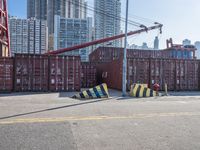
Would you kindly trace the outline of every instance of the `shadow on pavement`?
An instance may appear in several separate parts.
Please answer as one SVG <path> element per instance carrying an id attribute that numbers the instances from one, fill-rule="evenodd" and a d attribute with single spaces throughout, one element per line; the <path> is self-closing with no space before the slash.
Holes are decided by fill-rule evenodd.
<path id="1" fill-rule="evenodd" d="M 60 92 L 59 95 L 59 97 L 63 98 L 67 97 L 71 97 L 80 92 Z"/>
<path id="2" fill-rule="evenodd" d="M 13 115 L 2 117 L 0 117 L 0 121 L 1 120 L 17 117 L 24 116 L 34 114 L 45 112 L 50 111 L 61 109 L 72 107 L 83 105 L 95 103 L 100 102 L 107 100 L 109 99 L 104 99 L 102 100 L 98 100 L 83 102 L 69 105 L 58 107 L 57 107 L 46 109 L 35 111 L 24 113 Z"/>
<path id="3" fill-rule="evenodd" d="M 36 95 L 45 94 L 49 94 L 49 92 L 20 92 L 16 93 L 18 92 L 14 93 L 10 93 L 6 92 L 8 93 L 0 93 L 0 97 L 5 97 L 12 96 L 10 97 L 14 96 L 12 97 L 17 96 L 25 96 Z"/>
<path id="4" fill-rule="evenodd" d="M 200 91 L 182 91 L 180 92 L 168 92 L 169 96 L 200 96 Z"/>

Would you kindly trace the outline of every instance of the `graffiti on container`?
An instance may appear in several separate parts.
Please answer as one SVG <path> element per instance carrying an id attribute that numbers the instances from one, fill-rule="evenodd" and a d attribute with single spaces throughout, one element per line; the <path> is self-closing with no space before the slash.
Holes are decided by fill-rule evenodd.
<path id="1" fill-rule="evenodd" d="M 16 66 L 16 74 L 28 74 L 28 72 L 27 65 L 19 63 L 17 63 Z"/>
<path id="2" fill-rule="evenodd" d="M 56 65 L 54 64 L 52 64 L 51 69 L 51 75 L 56 75 L 57 72 L 57 75 L 61 75 L 61 68 L 56 68 Z"/>
<path id="3" fill-rule="evenodd" d="M 53 79 L 51 79 L 51 84 L 55 84 L 55 80 Z"/>
<path id="4" fill-rule="evenodd" d="M 108 74 L 108 72 L 103 72 L 102 74 L 102 78 L 107 78 Z"/>

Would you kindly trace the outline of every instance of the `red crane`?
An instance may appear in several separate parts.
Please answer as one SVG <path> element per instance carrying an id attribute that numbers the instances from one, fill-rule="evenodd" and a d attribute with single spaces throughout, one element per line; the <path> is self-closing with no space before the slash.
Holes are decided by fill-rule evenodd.
<path id="1" fill-rule="evenodd" d="M 9 36 L 8 21 L 8 15 L 7 0 L 0 0 L 0 57 L 5 57 L 10 56 L 9 45 Z"/>
<path id="2" fill-rule="evenodd" d="M 94 45 L 100 44 L 103 43 L 110 41 L 116 40 L 121 38 L 125 37 L 125 34 L 121 34 L 119 35 L 118 35 L 110 37 L 97 40 L 90 42 L 85 43 L 78 45 L 76 45 L 72 47 L 60 49 L 48 52 L 47 54 L 60 54 L 66 52 L 72 51 L 75 50 L 80 49 Z M 163 25 L 156 22 L 154 26 L 148 27 L 147 27 L 143 25 L 140 26 L 142 29 L 134 31 L 129 32 L 128 35 L 129 36 L 142 33 L 143 32 L 147 32 L 151 30 L 158 29 L 160 29 L 160 33 L 162 33 L 162 29 Z"/>

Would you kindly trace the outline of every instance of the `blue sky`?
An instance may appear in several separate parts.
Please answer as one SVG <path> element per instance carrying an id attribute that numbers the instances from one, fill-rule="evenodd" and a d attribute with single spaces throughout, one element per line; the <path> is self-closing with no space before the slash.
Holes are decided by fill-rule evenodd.
<path id="1" fill-rule="evenodd" d="M 22 18 L 26 18 L 26 1 L 28 0 L 8 0 L 8 4 L 9 14 L 15 16 L 21 17 Z"/>
<path id="2" fill-rule="evenodd" d="M 150 19 L 151 20 L 159 22 L 164 24 L 163 33 L 162 35 L 159 35 L 161 48 L 165 48 L 165 39 L 172 37 L 175 43 L 181 43 L 182 40 L 186 38 L 190 39 L 193 43 L 196 41 L 200 40 L 200 0 L 129 0 L 130 4 L 129 5 L 129 16 L 131 20 L 135 21 L 140 22 L 147 25 L 151 25 L 150 23 L 136 18 L 135 15 L 138 16 Z M 12 15 L 17 16 L 24 18 L 26 17 L 26 0 L 8 0 L 9 13 Z M 149 46 L 153 46 L 153 39 L 158 33 L 157 31 L 153 31 L 146 34 L 146 33 L 136 36 L 129 37 L 129 43 L 134 44 L 141 45 L 143 41 L 148 43 Z M 122 4 L 122 16 L 125 16 L 125 0 L 121 0 Z M 89 5 L 93 5 L 93 0 L 88 0 Z M 132 26 L 129 26 L 129 31 L 136 29 Z M 122 25 L 122 29 L 125 27 Z"/>

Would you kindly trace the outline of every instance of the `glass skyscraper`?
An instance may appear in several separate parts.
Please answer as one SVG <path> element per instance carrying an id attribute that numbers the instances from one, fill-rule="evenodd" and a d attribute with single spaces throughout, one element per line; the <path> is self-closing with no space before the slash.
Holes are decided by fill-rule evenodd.
<path id="1" fill-rule="evenodd" d="M 81 19 L 75 18 L 64 18 L 59 16 L 55 16 L 55 20 L 54 37 L 54 49 L 57 49 L 70 47 L 83 43 L 91 41 L 92 37 L 92 18 Z M 90 49 L 88 48 L 82 48 L 84 49 L 77 50 L 70 52 L 65 53 L 68 55 L 80 55 L 82 61 L 88 61 L 89 58 L 88 58 L 90 51 Z"/>
<path id="2" fill-rule="evenodd" d="M 95 22 L 95 39 L 99 39 L 116 35 L 119 35 L 120 33 L 120 26 L 121 8 L 121 4 L 120 0 L 94 0 L 95 10 L 94 16 Z M 117 47 L 121 45 L 120 39 L 115 41 L 110 44 Z"/>
<path id="3" fill-rule="evenodd" d="M 27 0 L 27 18 L 34 18 L 42 20 L 47 20 L 47 0 Z"/>

